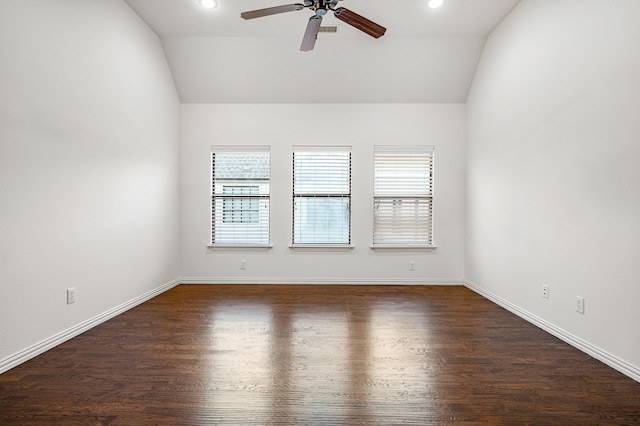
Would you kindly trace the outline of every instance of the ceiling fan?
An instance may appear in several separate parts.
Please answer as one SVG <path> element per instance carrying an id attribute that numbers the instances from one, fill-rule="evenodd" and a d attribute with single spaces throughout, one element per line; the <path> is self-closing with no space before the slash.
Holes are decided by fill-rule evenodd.
<path id="1" fill-rule="evenodd" d="M 310 18 L 306 29 L 300 49 L 302 51 L 309 51 L 314 48 L 318 33 L 322 22 L 323 16 L 327 14 L 329 10 L 333 11 L 336 18 L 358 29 L 375 38 L 378 38 L 385 34 L 386 28 L 354 12 L 343 7 L 336 7 L 340 0 L 304 0 L 304 3 L 299 3 L 272 7 L 245 12 L 241 13 L 241 17 L 246 20 L 251 19 L 288 12 L 301 10 L 307 8 L 314 11 L 315 15 Z"/>

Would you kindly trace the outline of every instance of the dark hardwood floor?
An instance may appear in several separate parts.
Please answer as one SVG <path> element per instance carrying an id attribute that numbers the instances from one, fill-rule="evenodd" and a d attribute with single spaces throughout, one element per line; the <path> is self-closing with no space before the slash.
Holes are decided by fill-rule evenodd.
<path id="1" fill-rule="evenodd" d="M 364 286 L 263 286 L 181 285 L 1 375 L 0 380 L 0 425 L 106 424 L 131 425 L 293 424 L 298 425 L 436 425 L 450 424 L 477 425 L 640 425 L 640 384 L 608 367 L 462 287 Z"/>

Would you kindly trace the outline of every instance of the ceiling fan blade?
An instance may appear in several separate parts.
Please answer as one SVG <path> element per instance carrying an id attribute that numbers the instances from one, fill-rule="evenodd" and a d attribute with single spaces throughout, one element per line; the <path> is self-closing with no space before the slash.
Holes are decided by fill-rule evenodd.
<path id="1" fill-rule="evenodd" d="M 302 10 L 306 7 L 302 4 L 288 4 L 290 5 L 285 5 L 267 8 L 244 12 L 241 13 L 241 18 L 246 19 L 246 20 L 251 19 L 272 15 L 294 11 Z"/>
<path id="2" fill-rule="evenodd" d="M 334 15 L 340 20 L 362 31 L 375 38 L 378 38 L 385 34 L 386 28 L 348 9 L 342 7 L 335 10 Z"/>
<path id="3" fill-rule="evenodd" d="M 302 43 L 300 49 L 302 51 L 308 51 L 313 50 L 322 21 L 322 16 L 316 15 L 310 18 L 306 29 Z"/>

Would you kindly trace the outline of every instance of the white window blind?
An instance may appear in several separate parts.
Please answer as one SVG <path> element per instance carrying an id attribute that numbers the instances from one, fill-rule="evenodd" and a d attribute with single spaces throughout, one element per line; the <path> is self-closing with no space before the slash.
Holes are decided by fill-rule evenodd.
<path id="1" fill-rule="evenodd" d="M 432 246 L 433 160 L 433 147 L 429 146 L 401 147 L 385 147 L 377 146 L 374 150 L 374 190 L 373 213 L 374 224 L 373 235 L 373 246 Z"/>
<path id="2" fill-rule="evenodd" d="M 211 211 L 212 215 L 211 230 L 211 245 L 269 245 L 270 187 L 270 152 L 269 147 L 231 147 L 213 146 L 212 151 L 212 178 Z"/>
<path id="3" fill-rule="evenodd" d="M 350 245 L 351 206 L 351 151 L 349 147 L 294 147 L 293 158 L 293 222 L 292 227 L 293 245 Z"/>

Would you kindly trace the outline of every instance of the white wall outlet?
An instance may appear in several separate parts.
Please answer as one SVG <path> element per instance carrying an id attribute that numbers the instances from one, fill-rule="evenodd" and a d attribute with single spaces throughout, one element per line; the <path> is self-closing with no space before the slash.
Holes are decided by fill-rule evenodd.
<path id="1" fill-rule="evenodd" d="M 576 296 L 576 311 L 582 314 L 584 314 L 584 304 L 585 302 L 584 297 L 578 296 Z"/>
<path id="2" fill-rule="evenodd" d="M 68 288 L 67 291 L 67 304 L 70 304 L 75 303 L 76 299 L 76 288 L 74 287 L 72 288 Z"/>
<path id="3" fill-rule="evenodd" d="M 543 284 L 542 287 L 542 297 L 545 298 L 549 298 L 549 286 L 545 284 Z"/>
<path id="4" fill-rule="evenodd" d="M 240 269 L 242 270 L 246 270 L 247 268 L 246 264 L 246 260 L 242 259 L 240 262 Z"/>
<path id="5" fill-rule="evenodd" d="M 412 260 L 413 261 L 409 261 L 409 270 L 411 271 L 415 271 L 416 269 L 416 262 Z"/>

